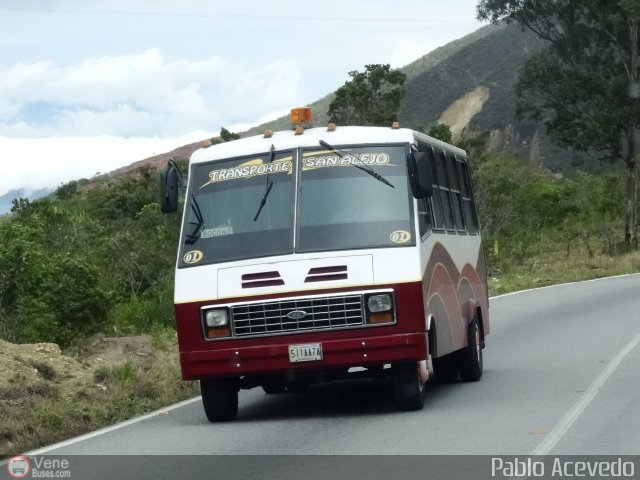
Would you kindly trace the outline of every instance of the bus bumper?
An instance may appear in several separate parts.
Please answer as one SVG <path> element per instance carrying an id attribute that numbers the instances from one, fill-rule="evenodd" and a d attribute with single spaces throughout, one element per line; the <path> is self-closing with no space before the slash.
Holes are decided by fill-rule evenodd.
<path id="1" fill-rule="evenodd" d="M 235 348 L 220 348 L 215 350 L 180 352 L 180 359 L 183 379 L 190 380 L 205 378 L 241 377 L 247 375 L 278 374 L 278 373 L 316 371 L 400 362 L 425 360 L 427 356 L 427 337 L 425 332 L 333 340 L 325 340 L 318 342 L 297 342 L 294 337 L 283 338 L 282 343 L 268 346 L 250 346 Z M 293 363 L 289 361 L 289 346 L 301 343 L 320 343 L 322 347 L 322 360 Z"/>

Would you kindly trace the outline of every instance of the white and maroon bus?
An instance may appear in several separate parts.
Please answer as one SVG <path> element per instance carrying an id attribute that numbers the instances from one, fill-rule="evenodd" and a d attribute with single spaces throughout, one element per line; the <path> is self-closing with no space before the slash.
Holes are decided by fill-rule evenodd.
<path id="1" fill-rule="evenodd" d="M 465 151 L 415 131 L 393 127 L 328 127 L 272 132 L 203 148 L 191 155 L 175 281 L 175 312 L 183 379 L 200 381 L 204 410 L 209 421 L 233 420 L 238 412 L 238 389 L 261 386 L 267 393 L 298 390 L 314 383 L 347 378 L 350 374 L 391 377 L 397 407 L 407 410 L 423 408 L 425 382 L 433 375 L 438 381 L 476 381 L 482 376 L 482 352 L 489 329 L 487 289 L 480 234 Z M 163 212 L 177 209 L 178 172 L 172 164 L 161 175 Z"/>

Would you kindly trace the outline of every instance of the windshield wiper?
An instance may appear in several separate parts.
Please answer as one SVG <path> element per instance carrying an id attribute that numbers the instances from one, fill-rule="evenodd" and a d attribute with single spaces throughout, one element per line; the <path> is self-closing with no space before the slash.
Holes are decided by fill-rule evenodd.
<path id="1" fill-rule="evenodd" d="M 266 186 L 265 191 L 262 197 L 260 202 L 259 207 L 253 219 L 254 223 L 257 220 L 262 210 L 266 203 L 266 201 L 273 186 L 273 181 L 269 182 L 269 173 L 267 173 L 266 180 Z M 275 148 L 273 144 L 271 145 L 269 163 L 272 163 L 275 157 Z"/>
<path id="2" fill-rule="evenodd" d="M 369 166 L 360 162 L 361 163 L 354 163 L 352 162 L 349 164 L 365 172 L 373 177 L 379 181 L 393 188 L 395 188 L 393 184 L 391 183 L 385 178 L 376 172 Z M 344 157 L 346 153 L 332 146 L 326 142 L 320 139 L 319 143 L 324 147 L 330 150 L 335 152 L 340 158 Z M 355 154 L 352 158 L 356 158 Z"/>
<path id="3" fill-rule="evenodd" d="M 197 201 L 194 195 L 192 193 L 191 200 L 191 207 L 194 214 L 196 218 L 196 222 L 189 222 L 188 226 L 194 225 L 195 227 L 192 233 L 188 233 L 186 236 L 186 243 L 191 244 L 196 243 L 194 242 L 200 238 L 200 233 L 204 226 L 204 219 L 202 215 L 201 210 Z"/>

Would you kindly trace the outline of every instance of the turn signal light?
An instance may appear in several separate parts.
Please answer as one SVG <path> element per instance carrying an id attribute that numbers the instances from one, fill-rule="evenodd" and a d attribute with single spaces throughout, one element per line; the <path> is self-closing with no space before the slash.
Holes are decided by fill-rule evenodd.
<path id="1" fill-rule="evenodd" d="M 368 323 L 371 324 L 376 324 L 389 323 L 393 322 L 393 315 L 390 311 L 386 313 L 373 313 L 368 316 Z"/>
<path id="2" fill-rule="evenodd" d="M 230 330 L 228 326 L 225 327 L 209 328 L 206 329 L 206 334 L 207 338 L 211 339 L 216 338 L 220 338 L 232 336 Z"/>

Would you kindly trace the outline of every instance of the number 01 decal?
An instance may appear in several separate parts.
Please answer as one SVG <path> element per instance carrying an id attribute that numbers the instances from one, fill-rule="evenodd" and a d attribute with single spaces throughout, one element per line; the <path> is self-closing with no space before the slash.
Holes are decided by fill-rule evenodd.
<path id="1" fill-rule="evenodd" d="M 390 238 L 391 242 L 399 244 L 409 242 L 411 239 L 411 235 L 408 231 L 402 230 L 398 230 L 391 233 Z"/>
<path id="2" fill-rule="evenodd" d="M 202 251 L 198 250 L 192 250 L 188 252 L 183 256 L 183 261 L 188 264 L 193 264 L 197 263 L 202 260 L 203 256 L 204 256 Z"/>

